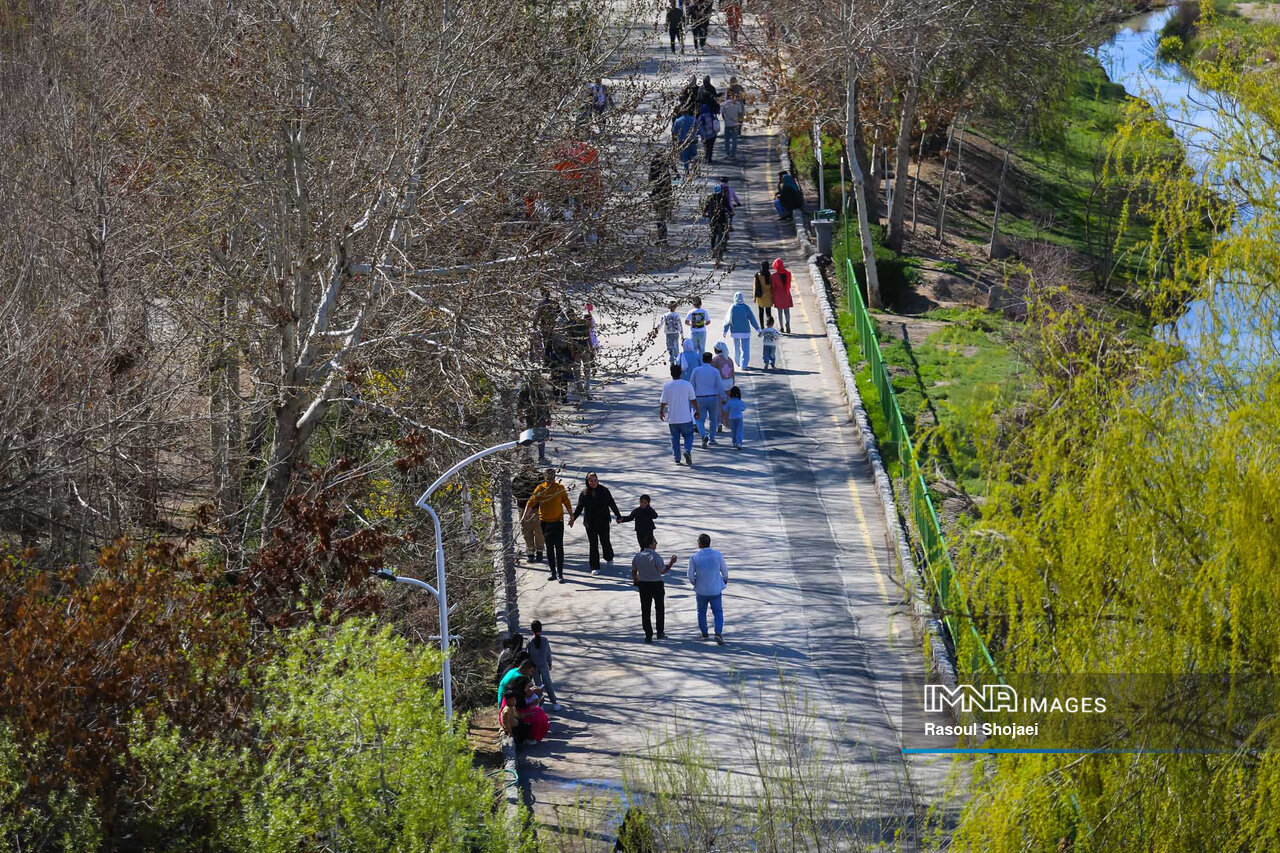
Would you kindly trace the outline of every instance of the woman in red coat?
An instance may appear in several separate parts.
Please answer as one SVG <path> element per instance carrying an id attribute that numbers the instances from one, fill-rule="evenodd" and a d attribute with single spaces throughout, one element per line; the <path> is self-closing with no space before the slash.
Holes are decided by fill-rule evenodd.
<path id="1" fill-rule="evenodd" d="M 779 315 L 779 331 L 791 334 L 791 326 L 790 319 L 793 302 L 791 291 L 792 274 L 785 266 L 781 258 L 776 258 L 772 265 L 773 272 L 771 278 L 771 284 L 773 304 Z"/>

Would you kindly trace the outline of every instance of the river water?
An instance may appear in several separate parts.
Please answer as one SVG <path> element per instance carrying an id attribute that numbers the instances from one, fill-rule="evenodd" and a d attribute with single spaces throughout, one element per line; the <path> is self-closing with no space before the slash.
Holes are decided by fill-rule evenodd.
<path id="1" fill-rule="evenodd" d="M 1214 184 L 1215 191 L 1227 195 L 1233 194 L 1222 174 L 1206 175 L 1207 150 L 1214 145 L 1215 134 L 1223 129 L 1224 107 L 1228 112 L 1235 108 L 1220 94 L 1199 88 L 1180 65 L 1157 58 L 1160 31 L 1176 11 L 1174 6 L 1135 17 L 1117 27 L 1116 34 L 1094 52 L 1111 80 L 1124 86 L 1128 93 L 1152 103 L 1185 149 L 1189 163 L 1201 178 Z M 1258 311 L 1270 313 L 1270 300 L 1242 299 L 1234 286 L 1219 282 L 1210 296 L 1192 302 L 1174 327 L 1162 331 L 1185 346 L 1191 363 L 1208 359 L 1221 367 L 1224 363 L 1236 366 L 1275 358 L 1280 346 L 1273 324 L 1266 321 L 1266 332 L 1257 327 Z M 1236 212 L 1246 220 L 1251 212 L 1241 203 Z"/>

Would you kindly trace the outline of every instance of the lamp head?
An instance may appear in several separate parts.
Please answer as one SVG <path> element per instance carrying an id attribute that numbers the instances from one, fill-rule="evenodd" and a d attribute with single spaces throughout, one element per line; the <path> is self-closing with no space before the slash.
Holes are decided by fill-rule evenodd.
<path id="1" fill-rule="evenodd" d="M 533 444 L 546 441 L 549 437 L 549 430 L 545 427 L 537 427 L 524 430 L 517 441 L 517 444 L 522 447 L 526 447 Z"/>
<path id="2" fill-rule="evenodd" d="M 386 569 L 381 569 L 373 571 L 374 576 L 380 579 L 393 582 L 397 579 L 393 573 Z"/>

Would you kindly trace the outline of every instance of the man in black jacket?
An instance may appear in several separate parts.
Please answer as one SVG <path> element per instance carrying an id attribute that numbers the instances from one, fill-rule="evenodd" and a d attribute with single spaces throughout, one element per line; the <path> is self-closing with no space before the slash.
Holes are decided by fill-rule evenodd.
<path id="1" fill-rule="evenodd" d="M 621 520 L 621 514 L 613 497 L 607 488 L 600 485 L 596 474 L 592 472 L 586 476 L 586 488 L 580 493 L 578 501 L 569 523 L 571 528 L 579 516 L 583 517 L 589 543 L 589 562 L 592 574 L 599 574 L 601 549 L 608 567 L 612 568 L 614 553 L 610 538 L 610 511 L 616 520 Z"/>

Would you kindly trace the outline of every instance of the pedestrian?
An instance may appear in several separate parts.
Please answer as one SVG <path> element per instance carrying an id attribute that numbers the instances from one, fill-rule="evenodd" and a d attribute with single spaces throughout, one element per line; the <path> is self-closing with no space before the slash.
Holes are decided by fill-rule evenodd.
<path id="1" fill-rule="evenodd" d="M 758 321 L 760 326 L 764 326 L 767 318 L 772 325 L 772 318 L 773 294 L 770 268 L 767 261 L 761 261 L 759 270 L 754 277 L 754 300 L 758 309 Z"/>
<path id="2" fill-rule="evenodd" d="M 642 625 L 646 643 L 652 643 L 654 634 L 654 626 L 650 613 L 651 609 L 656 613 L 656 634 L 659 639 L 666 639 L 664 628 L 665 614 L 665 589 L 662 576 L 671 570 L 677 559 L 677 555 L 673 554 L 665 565 L 657 551 L 657 540 L 650 534 L 649 539 L 632 561 L 632 583 L 638 588 L 640 596 Z"/>
<path id="3" fill-rule="evenodd" d="M 505 684 L 500 696 L 499 717 L 502 730 L 518 741 L 541 741 L 549 731 L 550 722 L 545 710 L 539 704 L 540 697 L 531 675 L 521 670 L 512 670 L 515 677 Z M 525 669 L 533 669 L 526 658 Z"/>
<path id="4" fill-rule="evenodd" d="M 691 171 L 693 161 L 696 157 L 698 152 L 697 143 L 697 122 L 696 115 L 682 112 L 673 120 L 672 133 L 673 142 L 686 175 Z"/>
<path id="5" fill-rule="evenodd" d="M 535 429 L 539 427 L 550 427 L 551 422 L 550 407 L 551 388 L 544 378 L 540 370 L 535 369 L 530 371 L 527 379 L 518 397 L 518 404 L 524 415 L 526 429 Z M 537 442 L 539 463 L 545 462 L 545 453 L 546 439 Z"/>
<path id="6" fill-rule="evenodd" d="M 716 353 L 711 363 L 720 371 L 723 381 L 723 387 L 727 389 L 734 387 L 736 370 L 734 361 L 728 354 L 728 347 L 723 341 L 717 343 L 714 349 Z M 721 406 L 720 419 L 717 432 L 724 432 L 728 424 L 727 395 L 725 396 L 726 403 Z"/>
<path id="7" fill-rule="evenodd" d="M 720 120 L 712 111 L 710 106 L 703 104 L 700 108 L 698 119 L 698 134 L 703 144 L 705 161 L 709 164 L 714 163 L 714 146 L 720 130 Z"/>
<path id="8" fill-rule="evenodd" d="M 525 518 L 525 513 L 528 503 L 541 480 L 541 474 L 534 463 L 526 458 L 525 463 L 517 474 L 512 478 L 513 496 L 516 500 L 518 512 L 521 519 L 521 531 L 525 545 L 527 560 L 532 563 L 541 561 L 545 545 L 539 520 L 533 516 Z"/>
<path id="9" fill-rule="evenodd" d="M 603 83 L 603 79 L 598 76 L 589 88 L 590 103 L 595 116 L 599 117 L 606 111 L 615 106 L 611 91 Z"/>
<path id="10" fill-rule="evenodd" d="M 658 152 L 651 160 L 649 172 L 649 194 L 655 217 L 658 243 L 665 244 L 667 240 L 667 223 L 672 214 L 674 199 L 671 172 L 671 161 L 666 153 Z"/>
<path id="11" fill-rule="evenodd" d="M 743 445 L 744 429 L 745 404 L 742 398 L 740 387 L 736 386 L 729 390 L 727 406 L 733 449 L 741 450 Z"/>
<path id="12" fill-rule="evenodd" d="M 720 372 L 712 363 L 711 353 L 703 353 L 703 363 L 692 372 L 690 382 L 693 386 L 699 409 L 699 414 L 697 426 L 704 449 L 710 444 L 716 444 L 715 435 L 719 421 L 720 408 L 726 391 Z"/>
<path id="13" fill-rule="evenodd" d="M 671 379 L 664 386 L 660 400 L 659 418 L 668 423 L 675 464 L 680 464 L 680 445 L 683 438 L 684 448 L 683 456 L 685 463 L 691 468 L 693 464 L 691 452 L 693 443 L 694 425 L 698 410 L 696 397 L 692 385 L 682 378 L 681 367 L 673 364 L 670 369 Z"/>
<path id="14" fill-rule="evenodd" d="M 701 354 L 697 349 L 693 339 L 686 339 L 683 343 L 683 348 L 679 363 L 682 369 L 682 374 L 685 378 L 691 376 L 693 371 L 701 364 Z"/>
<path id="15" fill-rule="evenodd" d="M 742 124 L 745 113 L 745 108 L 740 98 L 731 94 L 725 101 L 721 109 L 726 157 L 732 160 L 736 160 L 737 156 Z"/>
<path id="16" fill-rule="evenodd" d="M 740 100 L 745 106 L 746 100 L 746 95 L 745 88 L 739 82 L 737 76 L 730 76 L 726 90 L 727 96 L 731 96 Z"/>
<path id="17" fill-rule="evenodd" d="M 704 105 L 710 108 L 713 114 L 718 115 L 720 111 L 719 96 L 719 92 L 712 82 L 710 76 L 706 75 L 698 89 L 697 99 L 700 106 Z"/>
<path id="18" fill-rule="evenodd" d="M 791 289 L 792 283 L 792 272 L 786 268 L 781 258 L 777 258 L 773 261 L 772 268 L 771 284 L 774 305 L 778 309 L 781 331 L 791 334 L 791 310 L 793 306 L 793 301 Z"/>
<path id="19" fill-rule="evenodd" d="M 516 667 L 517 659 L 523 651 L 524 638 L 519 632 L 515 632 L 503 641 L 503 650 L 498 659 L 495 683 L 500 685 L 505 675 Z"/>
<path id="20" fill-rule="evenodd" d="M 557 700 L 553 683 L 549 675 L 552 664 L 552 656 L 549 642 L 542 635 L 542 623 L 538 620 L 533 620 L 530 625 L 533 636 L 528 645 L 528 653 L 531 661 L 536 668 L 535 679 L 537 686 L 543 690 L 550 701 L 552 710 L 558 711 L 562 709 Z"/>
<path id="21" fill-rule="evenodd" d="M 606 565 L 612 569 L 614 553 L 610 538 L 610 511 L 614 518 L 620 520 L 621 514 L 609 489 L 601 485 L 596 474 L 592 472 L 585 477 L 585 488 L 579 495 L 577 505 L 569 521 L 570 528 L 579 516 L 583 517 L 589 544 L 589 563 L 592 575 L 599 574 L 602 551 Z"/>
<path id="22" fill-rule="evenodd" d="M 706 341 L 707 329 L 710 324 L 710 317 L 708 312 L 702 308 L 702 301 L 700 297 L 693 297 L 692 302 L 693 307 L 686 316 L 684 324 L 690 327 L 691 331 L 690 335 L 696 352 L 700 354 L 706 350 Z"/>
<path id="23" fill-rule="evenodd" d="M 776 368 L 776 351 L 777 343 L 780 338 L 780 333 L 775 327 L 775 321 L 773 317 L 768 317 L 766 327 L 759 332 L 762 338 L 762 359 L 764 368 Z"/>
<path id="24" fill-rule="evenodd" d="M 684 53 L 684 31 L 685 17 L 683 9 L 678 6 L 676 0 L 670 0 L 670 4 L 665 13 L 665 22 L 670 41 L 671 54 L 676 54 L 677 38 L 680 45 L 680 52 Z M 655 31 L 659 25 L 655 23 Z"/>
<path id="25" fill-rule="evenodd" d="M 735 213 L 735 209 L 741 205 L 740 199 L 737 193 L 729 184 L 729 178 L 726 176 L 721 176 L 719 182 L 728 203 L 729 227 L 729 231 L 733 230 L 733 220 Z"/>
<path id="26" fill-rule="evenodd" d="M 724 646 L 722 593 L 729 580 L 728 568 L 723 556 L 718 550 L 712 549 L 710 536 L 704 533 L 698 537 L 699 550 L 690 558 L 687 575 L 695 591 L 698 611 L 698 622 L 701 635 L 704 639 L 708 638 L 708 629 L 706 611 L 709 605 L 714 616 L 714 632 L 716 643 Z"/>
<path id="27" fill-rule="evenodd" d="M 725 13 L 730 45 L 736 45 L 741 29 L 743 21 L 743 10 L 740 0 L 723 0 L 721 7 Z"/>
<path id="28" fill-rule="evenodd" d="M 710 20 L 713 12 L 711 0 L 692 0 L 689 6 L 689 14 L 695 47 L 700 52 L 706 49 L 706 44 L 710 26 Z"/>
<path id="29" fill-rule="evenodd" d="M 564 583 L 564 512 L 573 510 L 564 486 L 556 480 L 556 470 L 548 468 L 544 474 L 544 480 L 534 491 L 525 509 L 522 521 L 537 511 L 546 548 L 549 571 L 549 578 Z"/>
<path id="30" fill-rule="evenodd" d="M 726 313 L 722 333 L 732 337 L 735 350 L 734 361 L 744 369 L 749 369 L 751 330 L 759 331 L 760 327 L 754 315 L 746 304 L 743 292 L 739 291 L 735 294 L 734 301 Z"/>
<path id="31" fill-rule="evenodd" d="M 651 505 L 651 497 L 647 494 L 642 494 L 639 498 L 638 506 L 627 515 L 620 518 L 620 523 L 634 522 L 637 541 L 639 546 L 642 550 L 653 536 L 656 528 L 656 519 L 658 515 Z"/>
<path id="32" fill-rule="evenodd" d="M 526 649 L 517 655 L 513 665 L 501 679 L 498 686 L 498 700 L 500 705 L 512 682 L 522 676 L 532 677 L 537 671 Z"/>
<path id="33" fill-rule="evenodd" d="M 774 206 L 780 220 L 792 220 L 795 211 L 804 207 L 803 193 L 795 179 L 789 172 L 784 170 L 780 175 L 775 193 Z"/>
<path id="34" fill-rule="evenodd" d="M 677 97 L 676 115 L 697 116 L 700 96 L 700 84 L 694 74 L 681 90 Z"/>
<path id="35" fill-rule="evenodd" d="M 678 304 L 674 301 L 669 304 L 669 312 L 660 318 L 659 325 L 665 333 L 667 350 L 670 364 L 679 363 L 681 348 L 683 327 L 681 315 L 676 311 Z"/>

